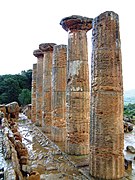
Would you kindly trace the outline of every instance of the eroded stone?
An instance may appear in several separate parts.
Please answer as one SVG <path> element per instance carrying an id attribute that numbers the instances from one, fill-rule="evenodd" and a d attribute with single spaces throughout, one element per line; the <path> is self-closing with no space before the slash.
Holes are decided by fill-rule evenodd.
<path id="1" fill-rule="evenodd" d="M 115 179 L 120 178 L 124 176 L 124 159 L 123 155 L 124 141 L 123 118 L 123 92 L 122 69 L 122 64 L 120 43 L 119 24 L 119 19 L 117 14 L 111 11 L 108 11 L 101 14 L 93 20 L 92 41 L 92 48 L 91 77 L 91 105 L 90 138 L 90 157 L 89 161 L 90 165 L 90 174 L 96 177 L 106 179 Z"/>

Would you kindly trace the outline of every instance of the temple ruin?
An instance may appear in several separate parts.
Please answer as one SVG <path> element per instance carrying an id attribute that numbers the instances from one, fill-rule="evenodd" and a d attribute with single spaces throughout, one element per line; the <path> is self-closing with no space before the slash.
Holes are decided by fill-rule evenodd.
<path id="1" fill-rule="evenodd" d="M 45 132 L 50 133 L 53 141 L 58 141 L 65 142 L 65 153 L 72 155 L 85 155 L 89 154 L 89 171 L 90 175 L 100 179 L 117 179 L 124 176 L 124 158 L 123 154 L 124 142 L 123 117 L 123 89 L 122 68 L 121 49 L 119 27 L 119 18 L 117 14 L 111 11 L 108 11 L 101 14 L 94 19 L 75 15 L 64 18 L 60 21 L 60 25 L 68 32 L 68 45 L 57 45 L 53 43 L 49 43 L 39 44 L 39 49 L 33 53 L 37 58 L 37 72 L 33 65 L 32 98 L 32 103 L 33 121 L 39 122 Z M 91 69 L 91 84 L 89 80 L 88 47 L 87 46 L 87 32 L 92 28 L 92 46 Z M 35 102 L 35 84 L 36 85 L 36 104 Z M 36 120 L 35 117 L 34 109 L 36 112 Z"/>

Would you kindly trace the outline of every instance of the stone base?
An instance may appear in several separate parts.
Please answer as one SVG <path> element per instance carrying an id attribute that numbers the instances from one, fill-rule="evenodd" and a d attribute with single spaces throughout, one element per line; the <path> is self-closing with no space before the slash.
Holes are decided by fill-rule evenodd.
<path id="1" fill-rule="evenodd" d="M 104 179 L 118 179 L 124 177 L 124 157 L 122 156 L 107 154 L 103 156 L 99 155 L 94 155 L 90 154 L 89 162 L 90 166 L 90 174 L 93 176 L 97 178 Z"/>
<path id="2" fill-rule="evenodd" d="M 52 127 L 51 130 L 51 137 L 52 141 L 57 142 L 64 142 L 66 137 L 66 128 L 64 128 Z"/>
<path id="3" fill-rule="evenodd" d="M 41 128 L 44 133 L 51 133 L 51 126 L 42 126 L 42 128 Z"/>
<path id="4" fill-rule="evenodd" d="M 70 155 L 85 155 L 89 154 L 89 145 L 87 144 L 73 144 L 69 142 L 66 141 L 65 148 L 65 152 Z"/>

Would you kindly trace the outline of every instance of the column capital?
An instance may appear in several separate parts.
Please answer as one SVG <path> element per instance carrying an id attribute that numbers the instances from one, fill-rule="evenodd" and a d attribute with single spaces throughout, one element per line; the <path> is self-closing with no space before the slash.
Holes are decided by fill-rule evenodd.
<path id="1" fill-rule="evenodd" d="M 71 30 L 69 31 L 83 30 L 88 31 L 92 28 L 92 24 L 93 18 L 90 18 L 77 15 L 73 15 L 68 17 L 63 18 L 60 22 L 60 24 L 64 30 L 68 31 Z"/>
<path id="2" fill-rule="evenodd" d="M 49 51 L 53 51 L 53 47 L 57 44 L 53 43 L 43 43 L 39 45 L 39 49 L 43 52 Z"/>
<path id="3" fill-rule="evenodd" d="M 33 55 L 38 58 L 41 57 L 43 57 L 43 52 L 39 49 L 33 51 Z"/>

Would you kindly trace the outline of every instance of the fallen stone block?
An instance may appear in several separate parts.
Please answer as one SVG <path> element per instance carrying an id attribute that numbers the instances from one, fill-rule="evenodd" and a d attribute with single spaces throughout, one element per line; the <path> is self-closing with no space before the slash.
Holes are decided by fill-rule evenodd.
<path id="1" fill-rule="evenodd" d="M 125 122 L 124 123 L 124 132 L 131 132 L 133 129 L 133 125 L 129 123 Z"/>
<path id="2" fill-rule="evenodd" d="M 127 146 L 126 149 L 127 151 L 134 154 L 135 152 L 135 148 L 132 146 Z"/>
<path id="3" fill-rule="evenodd" d="M 31 172 L 29 178 L 28 176 L 28 180 L 40 180 L 40 174 L 36 171 L 32 171 L 34 172 Z"/>
<path id="4" fill-rule="evenodd" d="M 125 170 L 130 170 L 131 172 L 132 168 L 132 161 L 130 160 L 124 159 Z"/>
<path id="5" fill-rule="evenodd" d="M 25 148 L 21 148 L 23 149 L 18 149 L 17 153 L 18 151 L 18 155 L 19 157 L 23 156 L 28 157 L 28 150 Z"/>
<path id="6" fill-rule="evenodd" d="M 20 165 L 27 165 L 28 161 L 28 157 L 25 156 L 21 156 L 20 159 L 19 163 L 20 161 Z"/>

